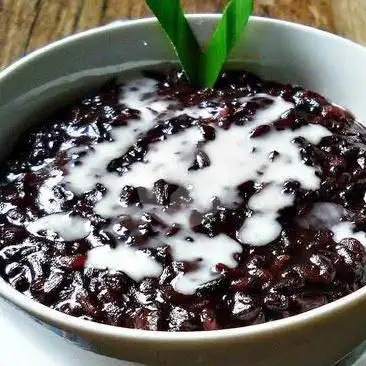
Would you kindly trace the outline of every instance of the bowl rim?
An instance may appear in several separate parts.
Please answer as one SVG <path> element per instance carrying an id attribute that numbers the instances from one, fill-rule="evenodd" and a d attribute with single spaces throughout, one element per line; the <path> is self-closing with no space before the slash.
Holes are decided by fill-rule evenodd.
<path id="1" fill-rule="evenodd" d="M 272 335 L 277 332 L 285 331 L 292 327 L 302 326 L 309 322 L 316 321 L 332 313 L 346 309 L 358 302 L 366 299 L 366 286 L 346 296 L 331 303 L 309 311 L 283 319 L 244 327 L 208 331 L 180 332 L 155 331 L 126 328 L 98 323 L 77 318 L 52 309 L 24 295 L 13 288 L 1 278 L 0 283 L 0 296 L 17 306 L 27 313 L 45 322 L 61 328 L 81 333 L 85 333 L 117 339 L 127 339 L 135 341 L 164 342 L 174 343 L 195 342 L 206 343 L 214 341 L 238 339 L 238 338 L 265 335 Z M 118 20 L 111 23 L 69 36 L 38 49 L 11 64 L 0 71 L 0 85 L 4 79 L 30 62 L 35 61 L 46 53 L 62 46 L 88 38 L 115 28 L 122 28 L 139 27 L 152 24 L 157 22 L 155 18 L 145 18 L 132 20 Z M 366 48 L 352 41 L 331 33 L 304 25 L 276 19 L 252 16 L 250 22 L 266 24 L 270 26 L 284 27 L 301 32 L 311 33 L 315 36 L 322 37 L 325 41 L 332 39 L 346 46 L 356 48 L 366 53 Z M 218 21 L 220 14 L 188 14 L 189 21 L 202 20 Z"/>

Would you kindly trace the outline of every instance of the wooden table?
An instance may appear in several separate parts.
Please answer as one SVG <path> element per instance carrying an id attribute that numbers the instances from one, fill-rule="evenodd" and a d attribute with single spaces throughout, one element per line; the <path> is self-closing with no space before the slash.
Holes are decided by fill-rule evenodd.
<path id="1" fill-rule="evenodd" d="M 0 67 L 8 64 L 17 58 L 34 49 L 67 35 L 121 18 L 131 18 L 147 16 L 149 13 L 144 0 L 0 0 Z M 366 0 L 257 0 L 255 12 L 259 15 L 280 18 L 308 24 L 340 34 L 362 43 L 366 44 Z M 187 12 L 219 12 L 228 0 L 182 0 Z"/>

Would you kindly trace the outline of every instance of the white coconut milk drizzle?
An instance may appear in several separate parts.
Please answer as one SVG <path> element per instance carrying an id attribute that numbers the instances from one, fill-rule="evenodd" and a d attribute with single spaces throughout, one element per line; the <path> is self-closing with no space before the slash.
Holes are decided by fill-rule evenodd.
<path id="1" fill-rule="evenodd" d="M 72 241 L 82 239 L 88 236 L 91 232 L 90 221 L 86 219 L 79 216 L 72 216 L 68 214 L 64 213 L 58 213 L 45 216 L 37 220 L 32 222 L 27 226 L 27 230 L 34 235 L 40 237 L 51 234 L 53 236 L 55 236 L 55 240 Z"/>
<path id="2" fill-rule="evenodd" d="M 174 260 L 199 261 L 197 269 L 179 276 L 173 281 L 176 290 L 190 295 L 201 285 L 219 276 L 215 269 L 216 264 L 221 263 L 229 267 L 235 267 L 234 254 L 242 251 L 241 244 L 223 234 L 213 238 L 191 233 L 187 224 L 192 209 L 205 210 L 210 209 L 213 197 L 218 197 L 226 206 L 233 206 L 237 200 L 237 185 L 252 179 L 258 183 L 265 183 L 262 190 L 253 195 L 248 204 L 252 213 L 238 233 L 238 240 L 244 244 L 265 245 L 277 238 L 282 229 L 277 220 L 279 210 L 293 204 L 293 196 L 283 193 L 283 183 L 288 180 L 297 180 L 304 189 L 316 190 L 320 183 L 315 168 L 303 164 L 298 148 L 293 142 L 294 138 L 301 136 L 313 144 L 318 144 L 323 137 L 330 135 L 329 131 L 322 126 L 308 125 L 295 130 L 273 131 L 256 138 L 250 138 L 251 132 L 258 126 L 272 122 L 294 106 L 281 98 L 262 95 L 273 100 L 271 106 L 258 110 L 253 120 L 242 126 L 233 126 L 227 130 L 216 128 L 216 139 L 204 144 L 203 149 L 212 163 L 204 169 L 193 171 L 187 170 L 192 164 L 197 143 L 203 139 L 198 127 L 192 127 L 150 146 L 143 162 L 133 164 L 128 172 L 120 176 L 105 169 L 110 161 L 123 155 L 140 134 L 151 128 L 162 115 L 166 119 L 185 113 L 194 118 L 208 118 L 220 112 L 220 108 L 204 109 L 193 107 L 177 111 L 168 108 L 175 101 L 156 99 L 156 82 L 150 79 L 141 79 L 125 84 L 122 89 L 120 102 L 131 108 L 138 109 L 141 114 L 140 120 L 129 121 L 127 125 L 111 130 L 113 141 L 97 144 L 82 157 L 78 166 L 69 166 L 69 174 L 64 181 L 75 194 L 93 189 L 98 183 L 107 188 L 107 194 L 95 205 L 95 212 L 101 216 L 112 218 L 122 214 L 138 216 L 143 214 L 122 205 L 119 198 L 123 187 L 127 185 L 152 188 L 155 181 L 162 179 L 187 188 L 193 203 L 169 219 L 183 226 L 182 233 L 169 238 L 156 238 L 170 246 Z M 107 247 L 91 249 L 86 266 L 123 271 L 137 281 L 145 277 L 161 275 L 162 267 L 152 258 L 122 243 L 115 250 Z M 153 213 L 163 216 L 163 221 L 169 216 L 158 208 Z M 270 155 L 274 150 L 280 154 L 272 161 Z M 252 98 L 247 96 L 237 101 L 244 103 Z M 186 242 L 187 233 L 193 238 L 194 242 Z"/>

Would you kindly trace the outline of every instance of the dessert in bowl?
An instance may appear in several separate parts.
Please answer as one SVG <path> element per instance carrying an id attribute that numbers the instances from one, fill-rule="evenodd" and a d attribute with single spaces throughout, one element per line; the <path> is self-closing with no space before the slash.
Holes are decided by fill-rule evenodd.
<path id="1" fill-rule="evenodd" d="M 133 61 L 146 62 L 142 70 L 152 69 L 146 66 L 172 57 L 155 21 L 147 20 L 115 25 L 72 37 L 35 53 L 4 72 L 0 81 L 4 94 L 2 108 L 4 150 L 12 151 L 3 166 L 1 192 L 2 209 L 1 288 L 3 296 L 40 320 L 83 338 L 98 352 L 145 364 L 239 364 L 244 361 L 252 365 L 273 364 L 321 365 L 336 360 L 365 337 L 362 331 L 365 275 L 365 235 L 363 231 L 363 196 L 364 128 L 351 113 L 326 99 L 345 107 L 362 120 L 365 116 L 361 86 L 366 77 L 357 66 L 366 56 L 363 48 L 326 33 L 287 23 L 253 18 L 233 58 L 242 60 L 241 68 L 260 74 L 265 80 L 248 71 L 224 71 L 214 90 L 192 87 L 179 71 L 142 73 L 129 79 L 125 71 L 137 68 Z M 200 15 L 191 19 L 204 39 L 217 17 Z M 121 74 L 121 82 L 109 82 L 95 92 L 74 92 L 109 78 Z M 59 110 L 54 99 L 59 96 L 73 101 Z M 39 110 L 46 107 L 56 111 L 40 118 Z M 43 122 L 23 132 L 34 117 Z M 12 150 L 9 141 L 24 132 Z M 334 77 L 339 63 L 349 66 Z M 45 71 L 34 77 L 29 70 Z M 61 68 L 54 60 L 66 60 Z M 346 59 L 345 50 L 355 56 Z M 86 66 L 79 62 L 83 54 Z"/>

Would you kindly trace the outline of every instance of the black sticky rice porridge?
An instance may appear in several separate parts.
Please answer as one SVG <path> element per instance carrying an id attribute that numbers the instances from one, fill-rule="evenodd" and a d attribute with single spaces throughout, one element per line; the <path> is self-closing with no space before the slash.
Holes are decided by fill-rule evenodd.
<path id="1" fill-rule="evenodd" d="M 351 114 L 315 93 L 299 87 L 265 81 L 248 72 L 223 72 L 214 89 L 200 89 L 186 82 L 180 71 L 165 74 L 149 73 L 123 84 L 111 83 L 59 110 L 42 123 L 24 133 L 1 171 L 0 202 L 0 275 L 17 290 L 47 306 L 73 316 L 116 326 L 153 330 L 176 331 L 214 330 L 251 325 L 292 316 L 326 304 L 353 292 L 365 284 L 366 206 L 366 132 Z"/>

